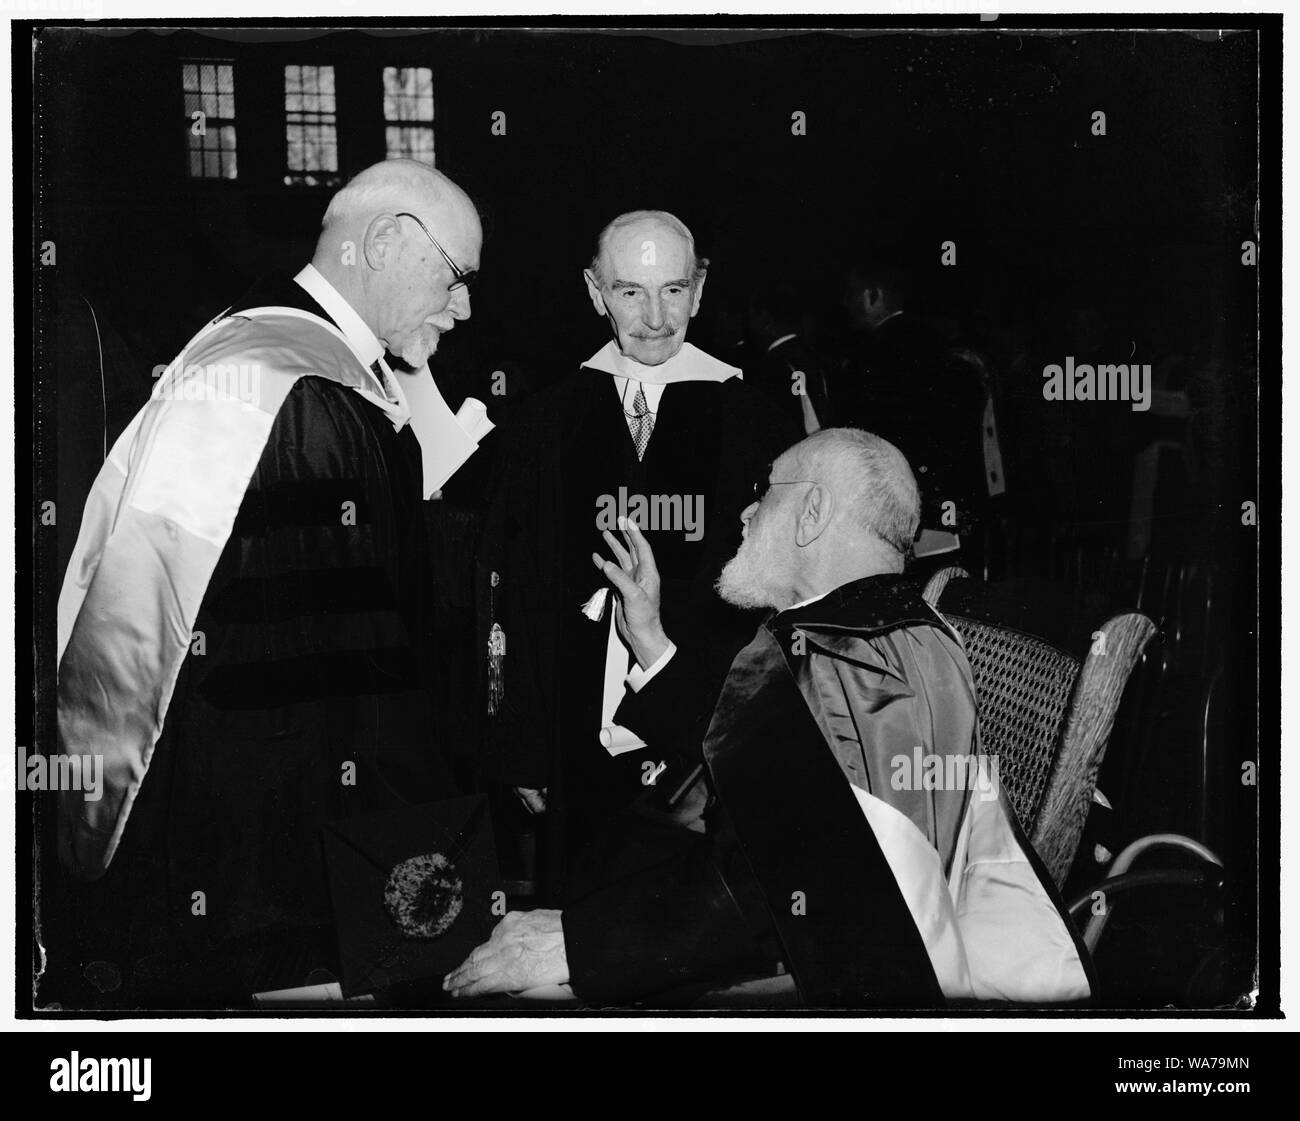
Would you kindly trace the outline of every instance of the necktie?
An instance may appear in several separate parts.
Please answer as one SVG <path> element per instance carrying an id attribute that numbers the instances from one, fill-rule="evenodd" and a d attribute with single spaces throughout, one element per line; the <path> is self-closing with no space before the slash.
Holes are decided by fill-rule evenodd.
<path id="1" fill-rule="evenodd" d="M 637 450 L 638 460 L 642 460 L 648 445 L 654 425 L 654 415 L 649 409 L 643 387 L 638 381 L 638 388 L 633 404 L 633 410 L 628 416 L 628 425 Z"/>
<path id="2" fill-rule="evenodd" d="M 391 399 L 393 396 L 381 359 L 377 359 L 370 368 L 376 377 L 384 391 L 385 396 Z"/>

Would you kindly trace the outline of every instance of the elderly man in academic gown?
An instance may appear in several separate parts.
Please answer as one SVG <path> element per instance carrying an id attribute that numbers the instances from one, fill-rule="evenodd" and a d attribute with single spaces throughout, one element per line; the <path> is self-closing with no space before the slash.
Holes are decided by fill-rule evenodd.
<path id="1" fill-rule="evenodd" d="M 775 461 L 765 495 L 745 510 L 745 542 L 723 571 L 717 590 L 733 604 L 776 609 L 733 662 L 702 738 L 702 753 L 717 792 L 709 830 L 691 849 L 603 888 L 565 908 L 510 914 L 443 984 L 456 997 L 564 986 L 587 1003 L 671 999 L 682 987 L 783 970 L 805 1005 L 852 1008 L 935 1007 L 950 1001 L 1077 1002 L 1092 993 L 1088 960 L 1050 880 L 1018 827 L 999 786 L 996 760 L 981 755 L 972 674 L 959 639 L 900 572 L 919 517 L 920 498 L 907 463 L 892 444 L 857 429 L 828 429 L 803 441 Z M 621 596 L 621 628 L 650 654 L 666 640 L 657 607 L 658 575 L 647 539 L 630 523 L 623 541 L 608 537 L 618 563 L 594 558 Z M 687 725 L 701 712 L 671 679 L 672 654 L 640 695 Z"/>
<path id="2" fill-rule="evenodd" d="M 494 777 L 515 789 L 531 810 L 544 814 L 542 880 L 552 898 L 570 898 L 611 872 L 601 868 L 605 833 L 634 806 L 648 852 L 675 841 L 675 822 L 699 827 L 702 785 L 669 806 L 693 773 L 678 734 L 635 703 L 639 676 L 648 670 L 620 638 L 590 557 L 619 512 L 638 517 L 660 559 L 663 609 L 699 688 L 711 699 L 753 622 L 712 595 L 712 584 L 739 541 L 739 512 L 751 501 L 753 482 L 796 433 L 731 367 L 685 341 L 689 324 L 701 305 L 706 273 L 689 230 L 671 213 L 639 211 L 618 216 L 604 229 L 584 278 L 594 310 L 607 321 L 613 336 L 573 373 L 526 403 L 512 425 L 502 431 L 503 461 L 480 555 L 488 610 L 499 650 L 489 671 L 489 764 Z"/>
<path id="3" fill-rule="evenodd" d="M 98 803 L 64 794 L 60 846 L 63 865 L 89 884 L 66 896 L 80 930 L 80 953 L 114 963 L 130 1000 L 187 1004 L 245 1000 L 257 989 L 303 985 L 312 966 L 330 966 L 334 949 L 320 831 L 327 823 L 456 793 L 443 752 L 433 739 L 430 566 L 422 505 L 432 493 L 448 413 L 426 365 L 442 334 L 471 315 L 467 281 L 478 263 L 482 235 L 476 210 L 456 184 L 426 165 L 397 159 L 364 170 L 332 199 L 312 263 L 291 279 L 266 283 L 201 330 L 166 371 L 148 402 L 115 445 L 92 490 L 59 603 L 58 717 L 61 752 L 104 756 L 105 792 Z M 397 355 L 408 369 L 389 367 L 384 351 Z"/>

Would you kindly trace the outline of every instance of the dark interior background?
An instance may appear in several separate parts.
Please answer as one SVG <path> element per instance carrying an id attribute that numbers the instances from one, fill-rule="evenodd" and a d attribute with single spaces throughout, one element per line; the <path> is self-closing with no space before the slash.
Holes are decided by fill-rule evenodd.
<path id="1" fill-rule="evenodd" d="M 540 385 L 589 355 L 605 337 L 579 278 L 598 230 L 614 214 L 637 207 L 670 208 L 690 225 L 713 267 L 692 342 L 718 348 L 754 282 L 792 279 L 804 289 L 829 343 L 839 320 L 839 260 L 868 237 L 906 244 L 919 276 L 913 307 L 942 320 L 992 359 L 1005 401 L 1002 433 L 1012 489 L 1034 517 L 1118 524 L 1127 516 L 1131 452 L 1159 431 L 1159 418 L 1116 404 L 1063 407 L 1043 403 L 1041 367 L 1066 355 L 1153 362 L 1158 386 L 1190 390 L 1216 468 L 1202 479 L 1213 505 L 1240 493 L 1225 481 L 1253 468 L 1255 271 L 1240 265 L 1241 241 L 1255 237 L 1255 34 L 1074 32 L 798 33 L 435 31 L 174 31 L 157 29 L 47 30 L 37 40 L 36 184 L 40 235 L 59 246 L 59 289 L 85 295 L 124 343 L 143 388 L 201 323 L 230 304 L 262 271 L 295 270 L 309 257 L 330 189 L 285 186 L 283 66 L 297 62 L 335 66 L 342 176 L 384 157 L 381 68 L 412 64 L 433 69 L 437 163 L 479 200 L 488 230 L 471 322 L 447 338 L 438 367 L 448 396 L 487 395 L 491 372 L 513 361 Z M 180 68 L 186 58 L 235 62 L 239 178 L 230 182 L 189 179 Z M 80 439 L 100 445 L 102 419 L 85 409 Z M 940 266 L 940 243 L 957 243 L 957 268 Z M 1091 135 L 1091 113 L 1107 113 L 1107 136 Z M 791 135 L 793 111 L 807 114 L 807 135 Z M 492 112 L 506 113 L 507 135 L 492 135 Z"/>

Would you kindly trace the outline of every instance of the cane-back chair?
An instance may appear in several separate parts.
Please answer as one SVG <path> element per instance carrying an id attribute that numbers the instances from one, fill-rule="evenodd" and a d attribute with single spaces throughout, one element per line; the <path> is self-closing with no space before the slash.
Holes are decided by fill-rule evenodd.
<path id="1" fill-rule="evenodd" d="M 961 568 L 946 568 L 931 576 L 924 595 L 960 636 L 973 670 L 983 752 L 998 758 L 1000 778 L 1022 829 L 1059 888 L 1064 882 L 1074 860 L 1121 697 L 1133 666 L 1156 630 L 1151 620 L 1138 612 L 1113 616 L 1092 633 L 1091 649 L 1083 661 L 1044 638 L 970 614 L 941 610 L 940 600 L 950 580 L 969 578 Z"/>

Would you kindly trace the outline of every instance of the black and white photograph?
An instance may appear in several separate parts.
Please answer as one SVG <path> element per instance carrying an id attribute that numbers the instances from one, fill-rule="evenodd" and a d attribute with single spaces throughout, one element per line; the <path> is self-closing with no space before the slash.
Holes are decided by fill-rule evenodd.
<path id="1" fill-rule="evenodd" d="M 118 18 L 110 3 L 91 18 L 17 11 L 12 26 L 16 451 L 16 1011 L 19 1021 L 262 1021 L 585 1022 L 789 1021 L 1012 1020 L 1017 1030 L 1088 1017 L 1212 1017 L 1217 1027 L 1279 1014 L 1282 15 L 874 13 L 851 16 L 579 16 Z M 78 1086 L 77 1053 L 49 1078 Z"/>

